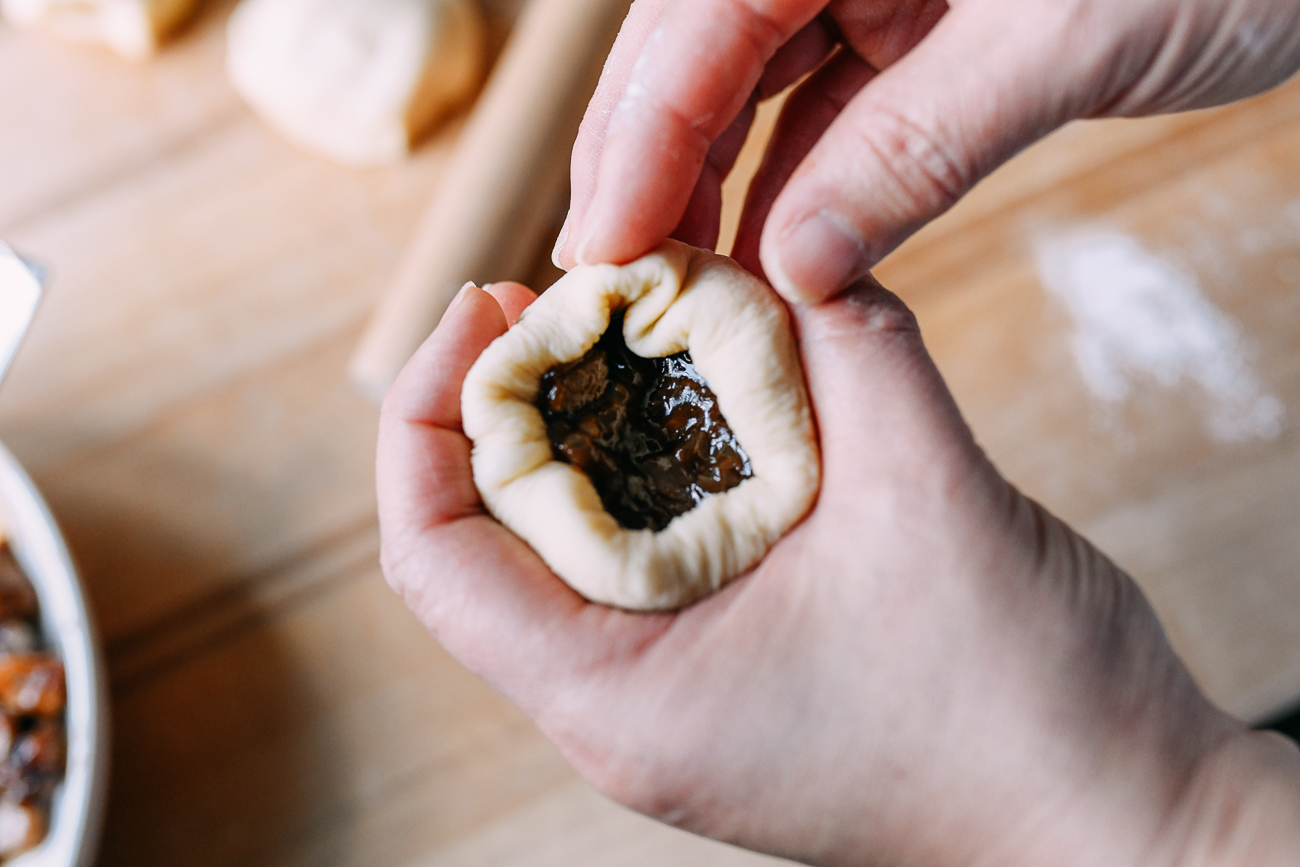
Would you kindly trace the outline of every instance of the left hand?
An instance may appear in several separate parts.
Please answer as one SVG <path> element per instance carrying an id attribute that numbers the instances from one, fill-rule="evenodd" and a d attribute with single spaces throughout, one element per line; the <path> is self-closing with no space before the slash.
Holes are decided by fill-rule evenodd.
<path id="1" fill-rule="evenodd" d="M 557 578 L 524 542 L 486 513 L 471 476 L 469 442 L 460 429 L 460 390 L 467 369 L 533 297 L 517 283 L 465 291 L 401 375 L 384 403 L 377 464 L 384 574 L 447 650 L 521 707 L 585 777 L 615 799 L 672 824 L 750 848 L 822 865 L 1105 865 L 1201 864 L 1195 845 L 1218 846 L 1219 834 L 1252 833 L 1261 804 L 1289 804 L 1257 786 L 1250 799 L 1194 796 L 1199 770 L 1251 735 L 1201 697 L 1135 584 L 1086 541 L 1002 479 L 979 450 L 922 344 L 915 321 L 899 300 L 875 284 L 859 283 L 830 303 L 792 311 L 823 453 L 823 482 L 817 504 L 754 569 L 698 603 L 673 613 L 637 614 L 587 602 Z M 1295 863 L 1294 837 L 1279 836 L 1276 862 L 1255 856 L 1251 866 Z"/>

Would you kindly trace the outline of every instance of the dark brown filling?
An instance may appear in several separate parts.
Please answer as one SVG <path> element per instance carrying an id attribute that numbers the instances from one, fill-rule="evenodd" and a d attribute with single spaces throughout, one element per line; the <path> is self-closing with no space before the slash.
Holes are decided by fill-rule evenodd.
<path id="1" fill-rule="evenodd" d="M 602 338 L 580 359 L 553 367 L 542 377 L 537 404 L 545 421 L 555 458 L 583 469 L 593 483 L 606 510 L 625 528 L 659 530 L 708 496 L 728 490 L 753 475 L 748 457 L 720 413 L 715 396 L 693 365 L 687 351 L 663 358 L 642 358 L 626 347 L 622 334 L 623 314 L 618 310 Z"/>

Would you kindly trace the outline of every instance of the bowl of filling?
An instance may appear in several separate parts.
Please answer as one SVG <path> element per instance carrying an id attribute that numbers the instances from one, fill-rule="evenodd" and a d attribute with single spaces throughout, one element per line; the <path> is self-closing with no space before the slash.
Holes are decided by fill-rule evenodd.
<path id="1" fill-rule="evenodd" d="M 106 795 L 107 771 L 107 698 L 102 661 L 77 573 L 59 529 L 33 483 L 7 449 L 0 445 L 0 863 L 17 867 L 87 867 L 95 858 Z M 43 270 L 0 243 L 0 380 L 4 375 L 34 313 L 43 288 Z"/>
<path id="2" fill-rule="evenodd" d="M 9 451 L 0 445 L 0 750 L 0 862 L 10 867 L 87 867 L 94 861 L 105 802 L 107 777 L 107 697 L 101 655 L 75 568 L 55 521 L 33 484 Z"/>

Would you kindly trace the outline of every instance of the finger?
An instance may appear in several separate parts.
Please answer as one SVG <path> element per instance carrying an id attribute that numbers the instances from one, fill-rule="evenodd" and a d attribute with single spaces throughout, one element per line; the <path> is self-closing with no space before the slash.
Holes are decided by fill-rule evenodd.
<path id="1" fill-rule="evenodd" d="M 719 235 L 722 205 L 722 187 L 748 137 L 755 115 L 757 103 L 774 95 L 820 64 L 836 45 L 821 18 L 812 21 L 780 48 L 768 64 L 753 94 L 732 123 L 711 146 L 683 216 L 669 237 L 697 247 L 715 249 Z"/>
<path id="2" fill-rule="evenodd" d="M 793 310 L 811 400 L 818 427 L 824 470 L 816 511 L 827 520 L 818 524 L 831 546 L 847 526 L 885 532 L 893 541 L 911 536 L 913 552 L 926 551 L 931 539 L 945 539 L 951 568 L 935 568 L 925 557 L 903 567 L 909 571 L 959 574 L 965 566 L 995 556 L 1007 537 L 1007 522 L 1019 500 L 978 446 L 940 374 L 925 349 L 914 318 L 900 300 L 868 277 L 820 305 L 796 305 Z"/>
<path id="3" fill-rule="evenodd" d="M 424 624 L 460 660 L 534 716 L 543 716 L 566 682 L 602 659 L 634 656 L 669 625 L 669 617 L 637 617 L 588 603 L 558 579 L 523 541 L 486 514 L 472 479 L 469 442 L 460 429 L 459 394 L 466 372 L 487 345 L 506 330 L 506 315 L 491 294 L 467 286 L 452 304 L 442 322 L 399 376 L 383 406 L 377 453 L 377 492 L 382 535 L 381 558 L 386 578 Z M 494 286 L 508 302 L 526 300 L 526 290 L 517 283 Z"/>
<path id="4" fill-rule="evenodd" d="M 731 255 L 753 273 L 763 275 L 759 254 L 761 231 L 773 202 L 805 156 L 850 100 L 876 74 L 911 49 L 947 11 L 946 0 L 902 0 L 893 4 L 852 4 L 837 0 L 828 7 L 835 24 L 827 26 L 820 17 L 800 35 L 819 33 L 824 40 L 819 68 L 787 98 L 771 140 L 765 149 L 764 160 L 748 187 L 745 204 Z M 779 66 L 785 47 L 769 65 L 769 74 Z M 850 38 L 853 48 L 836 45 Z M 836 48 L 833 58 L 821 63 Z"/>
<path id="5" fill-rule="evenodd" d="M 596 186 L 596 177 L 609 119 L 625 90 L 635 62 L 650 34 L 658 24 L 666 0 L 634 0 L 604 66 L 595 92 L 586 109 L 571 155 L 570 178 L 570 207 L 551 256 L 556 267 L 568 270 L 576 264 L 574 256 L 578 240 L 574 228 L 582 223 Z"/>
<path id="6" fill-rule="evenodd" d="M 712 145 L 681 220 L 671 234 L 672 238 L 697 247 L 712 249 L 716 247 L 720 229 L 722 198 L 722 184 L 734 164 L 747 136 L 755 115 L 755 102 L 751 100 L 724 133 Z"/>
<path id="7" fill-rule="evenodd" d="M 921 225 L 946 210 L 978 180 L 1023 147 L 1068 120 L 1087 113 L 1085 94 L 1092 86 L 1078 60 L 1062 49 L 1060 34 L 1069 32 L 1067 14 L 1052 4 L 1034 6 L 1033 14 L 990 14 L 990 10 L 970 3 L 953 10 L 909 53 L 862 88 L 807 155 L 773 205 L 761 235 L 761 262 L 773 286 L 790 300 L 809 303 L 823 300 L 855 279 Z"/>
<path id="8" fill-rule="evenodd" d="M 486 285 L 482 288 L 495 299 L 500 307 L 505 317 L 508 327 L 514 326 L 523 310 L 537 298 L 537 294 L 527 287 L 520 283 L 506 281 Z"/>
<path id="9" fill-rule="evenodd" d="M 658 26 L 644 44 L 607 126 L 596 176 L 596 187 L 581 223 L 571 227 L 578 239 L 576 257 L 581 262 L 624 262 L 642 254 L 672 231 L 682 218 L 712 143 L 725 131 L 746 104 L 776 51 L 815 17 L 823 0 L 795 0 L 770 9 L 759 0 L 674 0 L 664 8 Z"/>
<path id="10" fill-rule="evenodd" d="M 484 291 L 468 285 L 455 297 L 441 323 L 405 366 L 386 397 L 381 412 L 377 465 L 381 524 L 401 537 L 482 511 L 463 453 L 467 454 L 467 443 L 461 431 L 460 391 L 467 371 L 488 344 L 506 330 L 506 319 L 498 303 Z"/>
<path id="11" fill-rule="evenodd" d="M 914 316 L 898 298 L 867 277 L 824 305 L 794 307 L 793 313 L 812 402 L 816 412 L 825 465 L 837 469 L 824 478 L 824 490 L 848 497 L 860 496 L 867 486 L 893 474 L 930 476 L 951 466 L 969 466 L 980 454 L 948 390 L 925 349 Z M 864 442 L 873 444 L 869 451 L 863 449 Z"/>
<path id="12" fill-rule="evenodd" d="M 761 102 L 779 93 L 819 66 L 836 48 L 840 37 L 837 27 L 828 21 L 823 13 L 808 23 L 778 49 L 766 66 L 756 90 L 756 99 Z"/>
<path id="13" fill-rule="evenodd" d="M 386 396 L 381 411 L 381 425 L 398 420 L 424 423 L 459 431 L 460 425 L 459 391 L 465 375 L 483 349 L 506 329 L 506 318 L 499 305 L 485 291 L 467 283 L 453 299 L 438 326 L 407 363 Z"/>
<path id="14" fill-rule="evenodd" d="M 834 37 L 820 17 L 809 23 L 778 49 L 766 67 L 753 96 L 731 126 L 711 146 L 705 166 L 672 237 L 695 246 L 711 248 L 716 245 L 722 182 L 732 168 L 752 124 L 754 103 L 771 97 L 820 64 L 835 47 Z M 571 165 L 571 206 L 551 256 L 557 267 L 568 269 L 574 266 L 577 241 L 571 226 L 581 225 L 595 187 L 600 155 L 609 118 L 625 87 L 635 56 L 659 18 L 664 0 L 637 0 L 605 67 L 598 90 L 590 103 L 574 147 Z M 658 238 L 646 241 L 647 249 L 657 244 Z"/>
<path id="15" fill-rule="evenodd" d="M 761 163 L 748 188 L 732 256 L 753 273 L 762 274 L 758 251 L 762 228 L 773 203 L 802 160 L 855 94 L 876 74 L 874 69 L 850 50 L 841 49 L 788 96 Z"/>
<path id="16" fill-rule="evenodd" d="M 881 70 L 891 65 L 911 50 L 950 9 L 947 0 L 895 0 L 885 3 L 863 3 L 858 0 L 831 0 L 828 10 L 844 41 L 853 47 L 854 51 L 876 69 Z"/>
<path id="17" fill-rule="evenodd" d="M 530 653 L 544 652 L 545 630 L 538 625 L 569 617 L 584 603 L 546 569 L 530 548 L 486 514 L 472 479 L 469 442 L 460 430 L 459 394 L 466 372 L 487 345 L 506 330 L 506 316 L 494 298 L 482 290 L 467 286 L 452 304 L 440 325 L 407 365 L 388 394 L 381 417 L 376 469 L 384 574 L 424 624 L 464 662 L 496 682 L 511 682 L 510 662 L 493 653 L 488 635 L 511 635 L 510 646 L 526 645 Z"/>

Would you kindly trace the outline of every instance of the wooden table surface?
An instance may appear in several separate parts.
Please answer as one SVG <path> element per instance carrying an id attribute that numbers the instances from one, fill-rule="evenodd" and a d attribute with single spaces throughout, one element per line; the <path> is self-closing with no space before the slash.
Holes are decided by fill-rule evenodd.
<path id="1" fill-rule="evenodd" d="M 215 0 L 175 46 L 144 67 L 0 26 L 0 237 L 54 270 L 48 298 L 0 396 L 0 435 L 42 487 L 80 562 L 109 659 L 114 725 L 111 798 L 101 860 L 104 865 L 744 865 L 768 860 L 662 828 L 606 802 L 582 784 L 521 714 L 459 667 L 419 627 L 379 576 L 372 464 L 377 412 L 346 383 L 343 368 L 448 155 L 454 124 L 398 169 L 348 170 L 294 150 L 254 118 L 227 85 L 221 70 L 228 0 Z M 1241 716 L 1260 717 L 1300 696 L 1300 436 L 1300 84 L 1223 110 L 1141 121 L 1076 124 L 1021 156 L 882 265 L 878 276 L 915 307 L 930 345 L 981 441 L 1008 476 L 1091 537 L 1147 588 L 1179 649 L 1211 695 Z M 1040 270 L 1056 243 L 1085 229 L 1128 238 L 1173 270 L 1237 338 L 1236 373 L 1286 415 L 1235 441 L 1214 432 L 1214 394 L 1192 382 L 1135 378 L 1124 400 L 1096 398 L 1075 363 L 1071 309 L 1045 290 Z"/>

